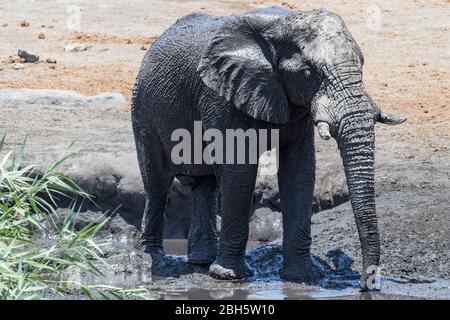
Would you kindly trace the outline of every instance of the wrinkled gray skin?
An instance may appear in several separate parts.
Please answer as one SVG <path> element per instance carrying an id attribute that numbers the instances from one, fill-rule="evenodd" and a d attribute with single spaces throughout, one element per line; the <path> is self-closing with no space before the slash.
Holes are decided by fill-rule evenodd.
<path id="1" fill-rule="evenodd" d="M 362 79 L 363 57 L 361 51 L 340 17 L 325 10 L 297 13 L 277 7 L 271 7 L 236 16 L 216 17 L 203 14 L 191 14 L 180 19 L 153 44 L 144 58 L 133 93 L 132 118 L 139 162 L 146 192 L 146 206 L 143 221 L 142 238 L 147 250 L 156 258 L 163 256 L 162 240 L 165 208 L 168 189 L 175 176 L 194 189 L 195 198 L 188 244 L 188 257 L 191 263 L 210 264 L 210 275 L 220 279 L 244 278 L 252 274 L 244 259 L 249 227 L 249 217 L 257 172 L 257 165 L 246 164 L 236 165 L 174 165 L 170 158 L 172 147 L 178 143 L 170 141 L 174 129 L 185 128 L 193 132 L 193 120 L 202 120 L 204 130 L 214 128 L 223 132 L 228 128 L 280 129 L 280 140 L 278 177 L 284 228 L 283 243 L 284 259 L 282 275 L 285 279 L 312 282 L 321 275 L 310 257 L 311 231 L 311 212 L 315 173 L 314 124 L 324 139 L 335 138 L 342 156 L 355 219 L 362 248 L 363 262 L 361 288 L 366 291 L 367 267 L 380 264 L 380 244 L 375 205 L 374 182 L 374 125 L 376 121 L 392 124 L 402 123 L 405 119 L 381 111 L 364 90 Z M 215 212 L 222 210 L 222 227 L 218 242 L 215 224 Z"/>

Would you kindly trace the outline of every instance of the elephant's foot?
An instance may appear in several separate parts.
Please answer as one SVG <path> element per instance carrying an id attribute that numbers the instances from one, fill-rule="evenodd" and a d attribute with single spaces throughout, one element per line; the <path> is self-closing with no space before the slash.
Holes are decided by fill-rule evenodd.
<path id="1" fill-rule="evenodd" d="M 196 242 L 190 241 L 188 243 L 188 259 L 189 263 L 194 264 L 211 264 L 216 259 L 217 251 L 217 239 L 202 239 Z"/>
<path id="2" fill-rule="evenodd" d="M 313 261 L 312 257 L 309 255 L 307 256 L 295 259 L 290 258 L 289 260 L 284 262 L 283 268 L 281 274 L 282 279 L 291 281 L 307 283 L 315 283 L 326 274 L 322 267 Z"/>
<path id="3" fill-rule="evenodd" d="M 236 260 L 216 259 L 216 261 L 210 266 L 209 271 L 210 276 L 217 279 L 224 280 L 239 280 L 247 278 L 253 276 L 253 270 L 248 266 L 243 257 L 242 259 Z"/>

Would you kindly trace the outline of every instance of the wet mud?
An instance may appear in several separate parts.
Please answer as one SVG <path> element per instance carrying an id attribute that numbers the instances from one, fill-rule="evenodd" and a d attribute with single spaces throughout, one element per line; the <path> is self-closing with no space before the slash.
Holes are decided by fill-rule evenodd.
<path id="1" fill-rule="evenodd" d="M 164 245 L 168 255 L 157 262 L 153 260 L 146 254 L 124 246 L 120 247 L 116 245 L 108 261 L 110 269 L 104 270 L 108 284 L 117 286 L 132 287 L 143 286 L 150 289 L 155 299 L 172 300 L 200 299 L 205 300 L 236 300 L 332 299 L 373 300 L 394 299 L 398 300 L 407 299 L 447 299 L 450 295 L 450 281 L 441 279 L 419 282 L 403 281 L 382 275 L 375 280 L 372 292 L 359 292 L 359 273 L 351 268 L 351 260 L 343 251 L 330 253 L 333 263 L 329 263 L 316 256 L 312 257 L 325 271 L 325 276 L 316 283 L 307 284 L 284 281 L 280 279 L 280 273 L 282 262 L 282 255 L 281 246 L 275 243 L 262 245 L 257 243 L 250 243 L 249 247 L 254 246 L 246 255 L 246 259 L 250 266 L 255 272 L 254 277 L 241 281 L 224 281 L 213 279 L 207 275 L 208 267 L 188 264 L 186 254 L 186 240 L 166 240 Z M 83 278 L 85 283 L 94 283 L 93 279 Z"/>

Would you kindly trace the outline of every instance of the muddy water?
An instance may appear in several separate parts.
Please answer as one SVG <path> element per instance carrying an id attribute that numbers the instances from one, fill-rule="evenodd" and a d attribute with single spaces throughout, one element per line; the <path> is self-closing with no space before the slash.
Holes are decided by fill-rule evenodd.
<path id="1" fill-rule="evenodd" d="M 229 299 L 244 300 L 254 300 L 317 299 L 323 300 L 334 299 L 369 300 L 380 300 L 427 299 L 450 299 L 450 281 L 446 280 L 439 280 L 429 284 L 402 284 L 396 283 L 387 279 L 383 279 L 384 283 L 379 292 L 361 292 L 356 288 L 337 290 L 319 288 L 315 289 L 297 288 L 284 288 L 282 283 L 278 284 L 280 288 L 238 289 L 229 289 L 225 290 L 213 289 L 206 289 L 193 287 L 184 290 L 180 288 L 172 290 L 168 289 L 162 296 L 162 299 L 171 300 L 216 299 L 225 300 Z M 354 286 L 358 283 L 355 281 Z"/>
<path id="2" fill-rule="evenodd" d="M 450 299 L 450 280 L 437 280 L 424 283 L 410 283 L 380 276 L 376 281 L 377 291 L 368 293 L 360 293 L 358 283 L 359 275 L 355 273 L 338 274 L 324 265 L 326 272 L 325 278 L 315 285 L 308 285 L 282 281 L 279 276 L 282 261 L 280 245 L 261 245 L 256 242 L 250 242 L 248 248 L 247 261 L 255 271 L 255 276 L 247 281 L 234 282 L 214 280 L 207 276 L 207 269 L 198 269 L 191 273 L 183 274 L 179 278 L 151 276 L 152 289 L 160 299 L 174 300 L 199 299 L 218 299 L 225 300 L 229 299 L 246 300 L 287 299 L 359 299 L 363 300 L 382 299 Z M 166 251 L 176 263 L 186 263 L 186 240 L 169 240 L 164 243 Z"/>

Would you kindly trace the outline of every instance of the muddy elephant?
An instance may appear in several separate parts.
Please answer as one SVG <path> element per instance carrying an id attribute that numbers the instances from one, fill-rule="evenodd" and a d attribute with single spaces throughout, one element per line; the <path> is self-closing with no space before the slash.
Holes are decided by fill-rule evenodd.
<path id="1" fill-rule="evenodd" d="M 364 90 L 362 76 L 363 54 L 340 17 L 323 9 L 299 13 L 276 7 L 271 7 L 238 15 L 218 17 L 194 13 L 181 18 L 158 38 L 145 55 L 136 82 L 132 99 L 132 121 L 139 163 L 145 188 L 146 202 L 142 228 L 142 238 L 147 250 L 155 257 L 164 254 L 162 243 L 165 205 L 169 186 L 175 177 L 194 188 L 194 205 L 188 243 L 189 262 L 209 264 L 210 276 L 221 279 L 235 279 L 248 277 L 252 272 L 244 260 L 249 228 L 249 216 L 258 168 L 258 163 L 226 161 L 173 163 L 172 153 L 178 142 L 173 140 L 173 133 L 181 128 L 194 135 L 195 121 L 201 121 L 202 130 L 213 129 L 223 133 L 228 129 L 279 130 L 279 158 L 278 179 L 283 221 L 283 278 L 301 281 L 311 281 L 321 276 L 310 256 L 312 203 L 315 174 L 314 125 L 323 139 L 336 139 L 344 165 L 351 202 L 360 239 L 363 258 L 361 289 L 366 290 L 367 268 L 379 265 L 380 243 L 375 204 L 374 179 L 374 126 L 376 122 L 395 124 L 403 122 L 405 118 L 382 112 Z M 216 196 L 219 192 L 222 215 L 220 236 L 216 231 Z"/>

